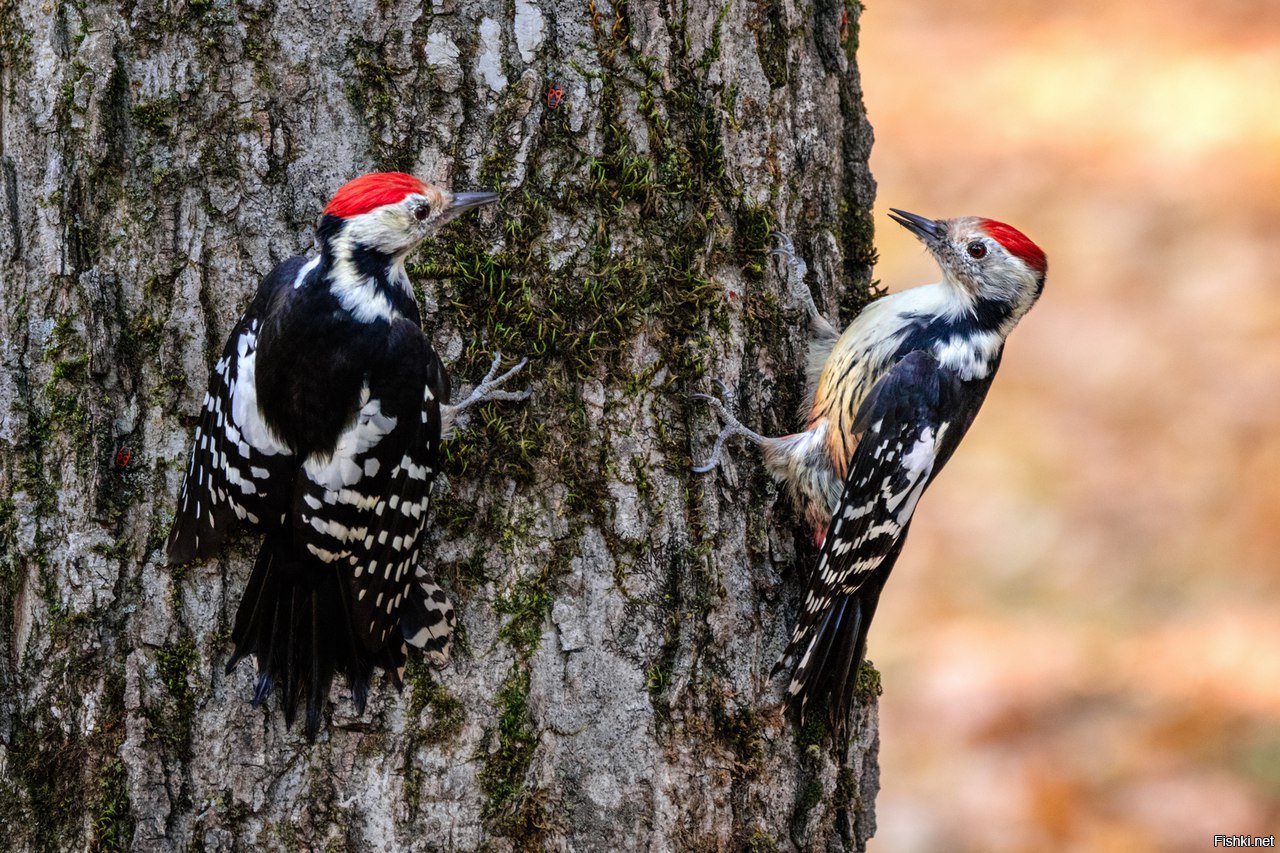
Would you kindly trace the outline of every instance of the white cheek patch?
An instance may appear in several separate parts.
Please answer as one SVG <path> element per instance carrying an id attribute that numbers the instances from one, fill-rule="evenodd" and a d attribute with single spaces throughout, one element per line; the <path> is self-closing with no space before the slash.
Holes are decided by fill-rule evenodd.
<path id="1" fill-rule="evenodd" d="M 387 255 L 394 255 L 404 250 L 406 245 L 417 233 L 416 223 L 402 203 L 380 207 L 366 213 L 347 218 L 340 234 L 348 246 L 363 245 Z M 420 198 L 418 195 L 407 198 Z"/>
<path id="2" fill-rule="evenodd" d="M 399 315 L 382 289 L 374 279 L 360 272 L 352 259 L 357 246 L 365 246 L 393 257 L 391 268 L 387 270 L 388 283 L 411 294 L 411 287 L 403 266 L 403 256 L 417 241 L 421 234 L 403 203 L 388 205 L 346 220 L 330 243 L 334 260 L 329 274 L 330 288 L 342 306 L 361 322 L 390 321 Z"/>

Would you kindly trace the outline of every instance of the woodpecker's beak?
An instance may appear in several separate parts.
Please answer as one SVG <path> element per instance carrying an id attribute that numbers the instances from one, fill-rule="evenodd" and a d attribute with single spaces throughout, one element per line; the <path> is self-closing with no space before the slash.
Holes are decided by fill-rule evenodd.
<path id="1" fill-rule="evenodd" d="M 890 218 L 910 231 L 922 240 L 928 245 L 935 243 L 945 238 L 946 230 L 944 223 L 926 218 L 909 212 L 891 208 Z"/>
<path id="2" fill-rule="evenodd" d="M 450 203 L 446 208 L 442 217 L 443 221 L 449 221 L 470 210 L 489 204 L 496 203 L 499 199 L 499 195 L 491 192 L 465 192 L 452 194 Z"/>

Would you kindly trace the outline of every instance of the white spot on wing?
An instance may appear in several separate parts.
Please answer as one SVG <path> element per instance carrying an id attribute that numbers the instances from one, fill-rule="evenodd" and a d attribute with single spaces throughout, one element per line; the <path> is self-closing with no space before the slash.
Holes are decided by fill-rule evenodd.
<path id="1" fill-rule="evenodd" d="M 265 455 L 290 455 L 290 451 L 271 434 L 262 418 L 256 395 L 256 336 L 247 333 L 241 335 L 237 343 L 238 382 L 232 393 L 232 407 L 231 416 L 244 438 L 254 448 Z"/>
<path id="2" fill-rule="evenodd" d="M 382 414 L 380 399 L 371 399 L 362 408 L 355 424 L 343 432 L 333 453 L 327 458 L 316 455 L 309 456 L 303 465 L 304 470 L 312 481 L 332 492 L 356 484 L 361 478 L 365 469 L 356 461 L 396 427 L 397 418 Z"/>

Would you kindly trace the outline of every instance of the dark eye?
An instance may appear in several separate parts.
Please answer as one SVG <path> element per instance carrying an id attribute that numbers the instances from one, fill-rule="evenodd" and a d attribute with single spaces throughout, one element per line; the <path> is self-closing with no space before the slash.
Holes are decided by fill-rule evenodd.
<path id="1" fill-rule="evenodd" d="M 982 241 L 972 241 L 967 246 L 967 251 L 970 256 L 976 259 L 982 259 L 987 253 L 987 247 Z"/>
<path id="2" fill-rule="evenodd" d="M 423 204 L 416 207 L 413 212 L 415 217 L 418 221 L 423 221 L 430 215 L 430 206 L 427 204 Z"/>

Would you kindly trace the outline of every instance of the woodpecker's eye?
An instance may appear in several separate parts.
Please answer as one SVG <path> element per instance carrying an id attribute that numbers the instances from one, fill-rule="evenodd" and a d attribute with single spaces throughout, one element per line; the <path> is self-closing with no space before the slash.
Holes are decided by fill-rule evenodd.
<path id="1" fill-rule="evenodd" d="M 430 215 L 430 206 L 427 204 L 423 204 L 414 208 L 413 214 L 418 221 L 423 221 Z"/>
<path id="2" fill-rule="evenodd" d="M 970 256 L 976 259 L 982 259 L 987 253 L 987 247 L 983 242 L 974 240 L 967 245 L 967 251 Z"/>

